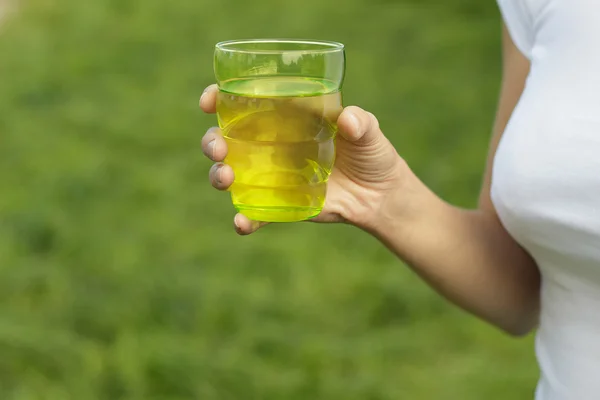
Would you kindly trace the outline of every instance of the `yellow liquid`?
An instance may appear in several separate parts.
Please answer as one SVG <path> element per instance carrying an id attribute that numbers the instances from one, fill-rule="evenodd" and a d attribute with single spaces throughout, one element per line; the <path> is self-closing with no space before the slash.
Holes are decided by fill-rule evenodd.
<path id="1" fill-rule="evenodd" d="M 342 110 L 341 92 L 334 90 L 332 82 L 294 77 L 266 77 L 255 79 L 241 79 L 222 83 L 217 102 L 217 114 L 219 123 L 228 145 L 228 153 L 225 162 L 233 168 L 236 178 L 230 189 L 234 207 L 250 219 L 269 222 L 290 222 L 308 219 L 319 214 L 324 204 L 328 179 L 335 159 L 335 136 L 337 131 L 336 120 Z"/>

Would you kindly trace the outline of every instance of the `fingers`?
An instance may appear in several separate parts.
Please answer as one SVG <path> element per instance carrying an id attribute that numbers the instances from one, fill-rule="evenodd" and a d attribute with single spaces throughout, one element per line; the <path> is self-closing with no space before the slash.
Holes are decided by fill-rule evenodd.
<path id="1" fill-rule="evenodd" d="M 218 91 L 217 85 L 214 84 L 207 87 L 202 94 L 200 98 L 199 104 L 201 109 L 206 113 L 211 113 L 211 114 L 216 112 L 216 98 Z"/>
<path id="2" fill-rule="evenodd" d="M 222 163 L 227 154 L 227 146 L 225 141 L 218 128 L 212 128 L 207 131 L 202 140 L 202 151 L 210 160 L 217 162 L 211 168 L 209 172 L 209 179 L 213 187 L 219 190 L 226 190 L 233 184 L 234 178 L 234 172 L 230 166 Z"/>
<path id="3" fill-rule="evenodd" d="M 219 190 L 226 190 L 233 184 L 234 180 L 234 172 L 230 166 L 222 163 L 217 163 L 212 166 L 209 172 L 209 179 L 213 187 Z"/>
<path id="4" fill-rule="evenodd" d="M 260 222 L 251 220 L 242 214 L 237 214 L 234 218 L 234 224 L 236 232 L 240 235 L 248 235 L 255 232 L 262 227 L 268 224 L 267 222 Z"/>
<path id="5" fill-rule="evenodd" d="M 227 145 L 223 137 L 219 128 L 213 127 L 208 130 L 202 139 L 202 150 L 205 155 L 211 160 L 215 162 L 220 162 L 224 160 L 227 155 L 228 150 Z"/>
<path id="6" fill-rule="evenodd" d="M 355 106 L 346 107 L 338 119 L 338 125 L 339 133 L 347 140 L 355 143 L 359 145 L 368 145 L 379 139 L 382 134 L 380 130 L 378 121 L 373 114 Z"/>
<path id="7" fill-rule="evenodd" d="M 214 127 L 207 131 L 202 140 L 202 151 L 207 157 L 216 163 L 211 168 L 209 172 L 209 179 L 213 187 L 219 190 L 226 190 L 234 183 L 234 172 L 230 166 L 222 163 L 227 154 L 227 145 L 219 129 Z M 235 230 L 240 235 L 248 235 L 256 231 L 266 224 L 265 222 L 252 221 L 242 214 L 237 214 L 234 219 Z M 200 98 L 199 105 L 202 110 L 206 113 L 216 113 L 216 98 L 218 91 L 217 85 L 210 85 L 204 91 Z"/>

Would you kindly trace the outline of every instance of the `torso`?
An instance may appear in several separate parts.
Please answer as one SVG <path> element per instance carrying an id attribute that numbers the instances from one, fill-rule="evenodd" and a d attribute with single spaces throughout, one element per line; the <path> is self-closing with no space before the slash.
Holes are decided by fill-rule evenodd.
<path id="1" fill-rule="evenodd" d="M 541 371 L 537 394 L 539 400 L 600 399 L 600 0 L 499 0 L 508 27 L 514 40 L 531 60 L 531 71 L 523 94 L 504 133 L 496 154 L 492 182 L 492 200 L 505 227 L 536 261 L 542 273 L 541 318 L 536 343 L 536 350 Z"/>

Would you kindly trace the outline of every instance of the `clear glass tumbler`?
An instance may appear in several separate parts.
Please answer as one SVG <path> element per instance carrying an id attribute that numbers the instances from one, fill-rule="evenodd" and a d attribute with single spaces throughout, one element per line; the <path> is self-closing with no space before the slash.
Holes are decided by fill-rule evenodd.
<path id="1" fill-rule="evenodd" d="M 217 99 L 217 112 L 218 122 L 229 148 L 225 162 L 231 166 L 236 178 L 230 190 L 234 208 L 251 219 L 268 222 L 290 222 L 308 219 L 320 214 L 325 201 L 327 184 L 335 159 L 336 121 L 342 110 L 342 97 L 341 90 L 345 73 L 345 53 L 343 45 L 335 42 L 277 39 L 223 41 L 215 46 L 214 69 L 219 91 Z"/>

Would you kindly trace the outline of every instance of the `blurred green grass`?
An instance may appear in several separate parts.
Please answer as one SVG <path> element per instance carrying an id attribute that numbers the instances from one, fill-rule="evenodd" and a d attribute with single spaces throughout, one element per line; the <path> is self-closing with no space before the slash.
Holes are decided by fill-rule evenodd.
<path id="1" fill-rule="evenodd" d="M 201 156 L 199 142 L 204 131 L 217 121 L 197 110 L 198 95 L 212 80 L 212 46 L 219 40 L 258 37 L 305 37 L 343 41 L 347 46 L 348 67 L 344 98 L 377 114 L 383 129 L 420 177 L 447 200 L 473 207 L 479 188 L 500 79 L 499 16 L 494 1 L 337 1 L 305 0 L 300 2 L 221 0 L 216 2 L 184 0 L 28 0 L 0 32 L 0 394 L 2 400 L 171 399 L 234 400 L 269 399 L 387 400 L 392 399 L 531 399 L 537 375 L 531 338 L 515 341 L 447 304 L 372 238 L 348 226 L 274 225 L 251 237 L 238 238 L 232 230 L 233 211 L 228 195 L 210 189 L 206 176 L 210 163 Z"/>

